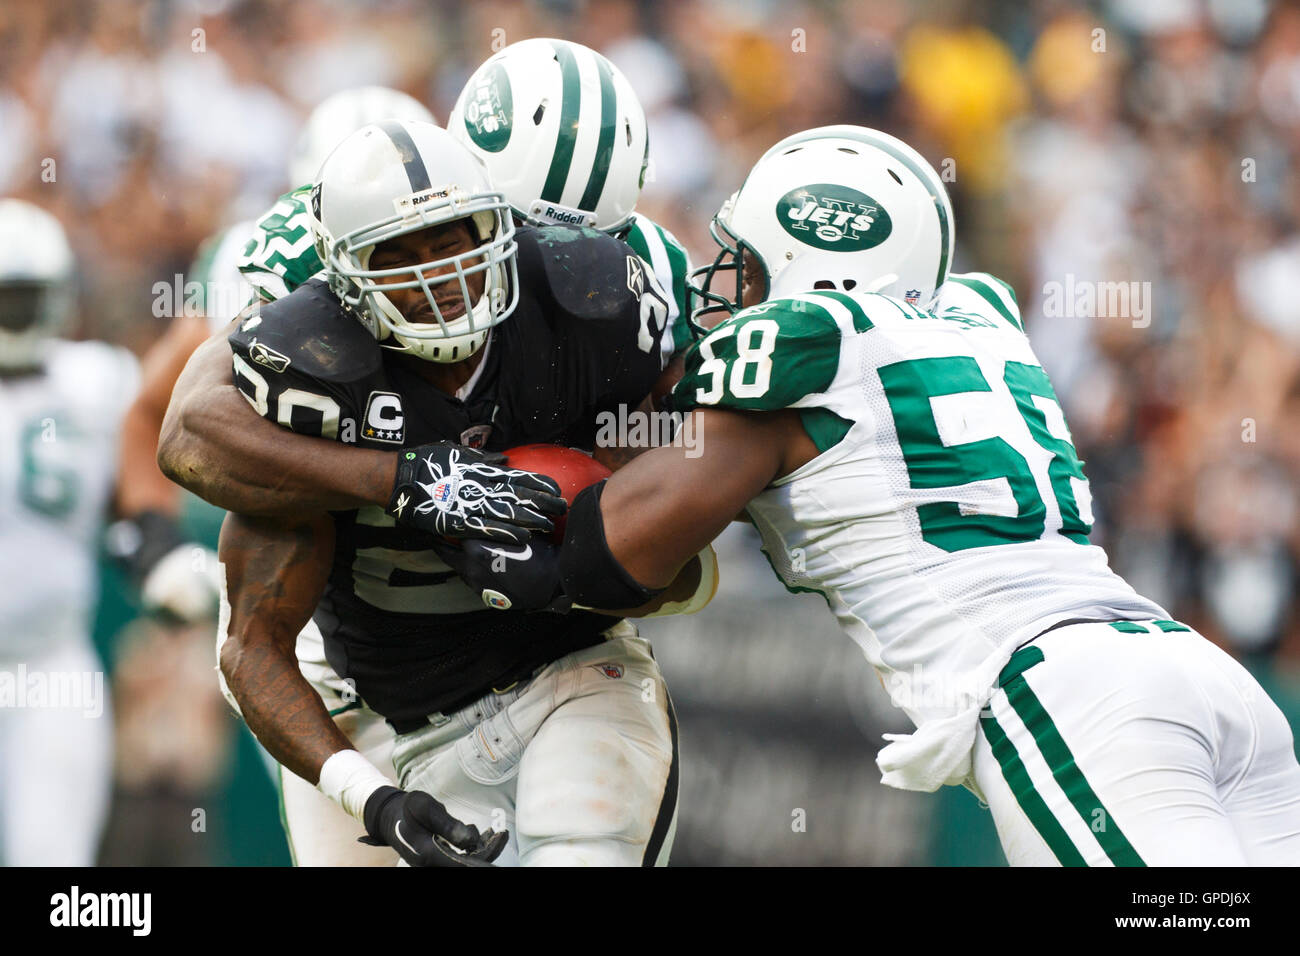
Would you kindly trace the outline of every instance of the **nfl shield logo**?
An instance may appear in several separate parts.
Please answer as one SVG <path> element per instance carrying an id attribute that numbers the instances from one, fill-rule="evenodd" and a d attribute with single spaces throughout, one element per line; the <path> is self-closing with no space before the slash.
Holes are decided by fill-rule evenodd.
<path id="1" fill-rule="evenodd" d="M 450 501 L 454 498 L 456 482 L 454 479 L 449 477 L 438 482 L 434 487 L 431 497 L 434 503 L 441 508 L 445 508 Z"/>
<path id="2" fill-rule="evenodd" d="M 917 305 L 921 294 L 920 290 L 913 289 L 905 291 L 904 299 L 907 303 L 914 306 Z"/>
<path id="3" fill-rule="evenodd" d="M 607 679 L 620 679 L 623 675 L 624 671 L 622 665 L 611 662 L 604 662 L 593 666 L 604 675 Z"/>

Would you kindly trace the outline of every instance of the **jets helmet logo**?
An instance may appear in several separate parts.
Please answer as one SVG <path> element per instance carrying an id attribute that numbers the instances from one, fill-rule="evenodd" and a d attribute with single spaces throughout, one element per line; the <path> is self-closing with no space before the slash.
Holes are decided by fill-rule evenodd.
<path id="1" fill-rule="evenodd" d="M 857 252 L 872 248 L 883 242 L 892 232 L 892 221 L 887 211 L 875 200 L 866 194 L 846 186 L 835 184 L 812 184 L 791 190 L 778 201 L 775 209 L 778 220 L 787 233 L 805 244 L 828 251 Z"/>
<path id="2" fill-rule="evenodd" d="M 511 135 L 512 96 L 508 74 L 500 64 L 493 64 L 478 76 L 464 94 L 467 98 L 464 110 L 464 124 L 470 139 L 479 147 L 488 152 L 495 153 L 505 149 Z"/>

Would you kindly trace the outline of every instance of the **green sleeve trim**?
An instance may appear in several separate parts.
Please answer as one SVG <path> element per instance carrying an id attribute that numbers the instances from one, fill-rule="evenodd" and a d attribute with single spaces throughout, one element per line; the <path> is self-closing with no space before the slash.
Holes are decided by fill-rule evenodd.
<path id="1" fill-rule="evenodd" d="M 867 316 L 860 303 L 851 296 L 844 292 L 828 290 L 816 290 L 806 294 L 824 297 L 838 303 L 847 309 L 850 313 L 855 331 L 862 332 L 874 329 L 874 324 Z"/>
<path id="2" fill-rule="evenodd" d="M 683 351 L 692 343 L 693 338 L 688 320 L 690 309 L 687 281 L 690 269 L 689 258 L 683 246 L 671 233 L 653 221 L 638 214 L 633 220 L 624 240 L 656 273 L 662 283 L 665 277 L 658 270 L 652 250 L 649 232 L 653 231 L 655 240 L 661 245 L 669 272 L 667 285 L 671 292 L 676 313 L 672 321 L 673 353 Z"/>
<path id="3" fill-rule="evenodd" d="M 987 284 L 981 280 L 966 276 L 953 276 L 951 280 L 975 292 L 988 302 L 996 311 L 1019 331 L 1023 331 L 1023 327 L 1018 318 L 1012 314 L 998 294 Z"/>

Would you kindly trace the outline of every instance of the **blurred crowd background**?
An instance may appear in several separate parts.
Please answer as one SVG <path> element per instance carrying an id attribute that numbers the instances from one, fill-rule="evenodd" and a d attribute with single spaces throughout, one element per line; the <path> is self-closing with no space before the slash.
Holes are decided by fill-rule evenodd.
<path id="1" fill-rule="evenodd" d="M 285 162 L 306 112 L 329 93 L 363 83 L 393 86 L 420 98 L 444 121 L 469 72 L 502 45 L 532 36 L 563 36 L 600 50 L 626 73 L 649 114 L 651 165 L 640 209 L 677 234 L 697 263 L 713 256 L 707 221 L 765 148 L 797 129 L 838 122 L 879 127 L 915 145 L 945 175 L 957 213 L 957 270 L 991 270 L 1015 286 L 1032 341 L 1060 396 L 1096 494 L 1096 540 L 1136 588 L 1247 662 L 1300 727 L 1300 616 L 1297 612 L 1300 371 L 1300 3 L 1245 0 L 734 2 L 727 0 L 460 2 L 303 0 L 9 0 L 0 7 L 0 193 L 36 201 L 64 221 L 80 261 L 80 333 L 146 349 L 168 321 L 152 314 L 153 284 L 186 273 L 203 238 L 262 211 L 286 188 Z M 741 528 L 725 537 L 724 591 L 703 617 L 648 626 L 677 699 L 685 760 L 676 863 L 894 863 L 999 862 L 989 817 L 961 790 L 928 797 L 882 790 L 873 761 L 882 731 L 902 729 L 861 658 L 815 599 L 786 597 Z M 120 787 L 104 862 L 285 862 L 273 797 L 252 745 L 221 708 L 196 706 L 212 679 L 208 634 L 177 635 L 133 618 L 131 598 L 108 571 L 99 637 L 116 673 Z M 1146 314 L 1090 315 L 1050 308 L 1049 289 L 1106 282 L 1137 283 Z M 189 825 L 196 806 L 210 807 L 205 841 Z M 184 815 L 174 834 L 161 820 Z"/>

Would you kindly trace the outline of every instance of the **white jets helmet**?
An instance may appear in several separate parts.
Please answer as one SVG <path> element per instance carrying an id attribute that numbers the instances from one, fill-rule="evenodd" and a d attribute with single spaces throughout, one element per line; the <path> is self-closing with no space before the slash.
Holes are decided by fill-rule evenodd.
<path id="1" fill-rule="evenodd" d="M 535 223 L 584 225 L 616 233 L 629 223 L 642 188 L 648 159 L 648 133 L 644 111 L 628 80 L 608 59 L 580 44 L 558 39 L 529 39 L 507 46 L 480 66 L 465 86 L 448 120 L 448 129 L 487 165 L 494 183 L 503 191 L 520 219 Z"/>
<path id="2" fill-rule="evenodd" d="M 812 129 L 788 137 L 769 150 L 753 167 L 742 186 L 712 220 L 711 233 L 721 249 L 713 263 L 692 272 L 692 289 L 701 302 L 692 319 L 703 326 L 711 313 L 736 311 L 741 300 L 742 280 L 748 259 L 756 260 L 758 278 L 764 283 L 763 299 L 816 289 L 885 293 L 925 307 L 947 277 L 954 244 L 952 207 L 939 175 L 919 153 L 898 139 L 870 128 L 842 125 Z M 713 287 L 718 274 L 734 272 L 734 296 Z"/>
<path id="3" fill-rule="evenodd" d="M 70 313 L 73 300 L 73 256 L 63 228 L 55 217 L 30 203 L 14 199 L 2 199 L 0 203 L 0 369 L 15 369 L 39 365 L 46 342 L 60 330 Z"/>
<path id="4" fill-rule="evenodd" d="M 380 342 L 393 338 L 393 347 L 435 362 L 457 362 L 466 359 L 485 343 L 490 328 L 510 316 L 518 299 L 515 229 L 508 202 L 493 186 L 483 165 L 444 130 L 429 123 L 387 120 L 361 128 L 339 144 L 323 164 L 310 198 L 317 249 L 332 289 Z M 462 254 L 396 268 L 371 270 L 368 263 L 376 245 L 397 237 L 468 218 L 479 245 Z M 412 324 L 385 294 L 387 290 L 422 288 L 434 321 Z M 434 293 L 448 283 L 457 283 L 466 310 L 460 315 L 445 318 Z M 483 293 L 475 300 L 466 281 L 481 273 L 484 279 Z M 389 284 L 376 281 L 396 276 L 404 280 Z"/>
<path id="5" fill-rule="evenodd" d="M 323 100 L 313 109 L 297 139 L 289 164 L 290 183 L 294 188 L 313 182 L 324 160 L 341 140 L 364 125 L 386 119 L 409 120 L 437 124 L 433 114 L 416 99 L 400 91 L 380 86 L 365 86 L 340 91 Z"/>

